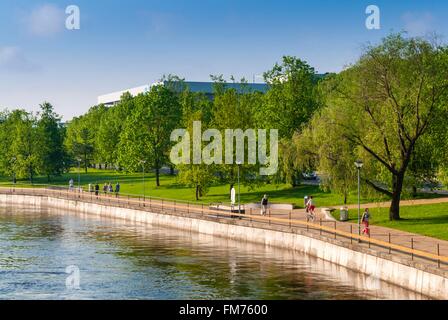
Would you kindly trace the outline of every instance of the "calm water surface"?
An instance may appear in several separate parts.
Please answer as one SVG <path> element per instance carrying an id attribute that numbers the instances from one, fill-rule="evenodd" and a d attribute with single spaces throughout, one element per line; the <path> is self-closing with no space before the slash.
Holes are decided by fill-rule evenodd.
<path id="1" fill-rule="evenodd" d="M 47 209 L 0 207 L 0 299 L 417 299 L 424 298 L 416 294 L 380 281 L 375 276 L 364 276 L 321 260 L 305 256 L 295 252 L 158 227 L 137 225 L 119 220 L 94 218 L 90 216 Z M 66 268 L 73 265 L 80 269 L 80 289 L 74 289 L 66 286 Z"/>

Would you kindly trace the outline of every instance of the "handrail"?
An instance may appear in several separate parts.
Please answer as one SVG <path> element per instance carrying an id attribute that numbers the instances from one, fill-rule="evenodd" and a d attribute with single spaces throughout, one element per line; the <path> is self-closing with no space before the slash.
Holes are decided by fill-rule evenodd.
<path id="1" fill-rule="evenodd" d="M 292 225 L 299 225 L 316 230 L 322 231 L 352 239 L 361 241 L 402 252 L 428 259 L 440 262 L 448 263 L 448 256 L 445 256 L 407 247 L 400 245 L 387 242 L 381 240 L 339 230 L 318 224 L 295 219 L 291 219 L 291 214 L 289 219 L 248 214 L 243 214 L 205 208 L 202 206 L 180 203 L 170 200 L 164 203 L 164 199 L 154 201 L 154 197 L 147 197 L 150 201 L 150 209 L 154 206 L 161 206 L 162 210 L 173 209 L 175 213 L 178 209 L 186 209 L 188 213 L 198 213 L 202 215 L 206 214 L 220 216 L 227 216 L 233 218 L 238 217 L 247 218 L 253 221 L 268 223 L 276 222 L 288 225 L 292 228 Z M 122 203 L 142 205 L 141 197 L 137 200 L 130 198 L 117 197 L 114 195 L 105 195 L 100 192 L 98 196 L 93 193 L 82 193 L 65 189 L 64 191 L 38 188 L 13 188 L 15 193 L 23 191 L 26 196 L 27 191 L 33 190 L 36 194 L 36 190 L 50 194 L 63 195 L 61 194 L 73 195 L 78 199 L 107 199 Z M 6 188 L 0 187 L 0 193 L 6 189 L 10 190 L 12 188 Z M 143 205 L 148 204 L 145 198 Z M 90 194 L 90 198 L 85 196 Z M 287 210 L 277 210 L 287 212 Z M 114 204 L 109 202 L 110 206 Z M 67 198 L 70 199 L 69 195 Z"/>

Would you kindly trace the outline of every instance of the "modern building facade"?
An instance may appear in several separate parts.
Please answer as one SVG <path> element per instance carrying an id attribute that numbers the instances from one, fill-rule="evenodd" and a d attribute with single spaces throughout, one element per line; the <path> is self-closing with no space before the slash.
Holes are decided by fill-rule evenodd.
<path id="1" fill-rule="evenodd" d="M 166 85 L 169 83 L 166 81 L 146 85 L 115 92 L 109 93 L 98 97 L 98 104 L 103 104 L 107 106 L 111 106 L 114 105 L 120 101 L 121 97 L 124 93 L 129 92 L 132 96 L 136 96 L 139 94 L 143 94 L 151 90 L 151 87 L 158 85 Z M 214 93 L 214 82 L 202 82 L 186 81 L 182 83 L 188 88 L 190 92 L 202 92 L 212 100 Z M 226 83 L 226 88 L 231 88 L 236 90 L 239 92 L 247 91 L 260 92 L 265 93 L 268 89 L 268 85 L 264 83 Z"/>

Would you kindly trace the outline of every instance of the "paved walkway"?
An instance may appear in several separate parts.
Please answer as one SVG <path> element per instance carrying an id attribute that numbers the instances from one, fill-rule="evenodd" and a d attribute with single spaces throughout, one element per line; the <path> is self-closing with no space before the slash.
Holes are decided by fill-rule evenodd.
<path id="1" fill-rule="evenodd" d="M 380 226 L 370 225 L 371 237 L 372 238 L 388 242 L 390 238 L 391 243 L 396 244 L 410 248 L 444 256 L 448 256 L 448 241 L 438 239 L 395 229 Z M 326 219 L 325 215 L 320 212 L 320 208 L 316 208 L 316 218 L 315 223 L 334 228 L 338 230 L 356 234 L 358 233 L 358 227 L 357 223 L 348 222 L 332 221 Z M 296 220 L 307 220 L 307 215 L 304 209 L 296 209 L 292 211 L 291 219 Z M 414 205 L 418 200 L 418 204 L 424 204 L 448 202 L 448 198 L 443 198 L 441 199 L 430 199 L 414 200 Z M 271 212 L 271 216 L 280 218 L 289 219 L 289 213 Z M 374 204 L 377 206 L 384 207 L 388 206 L 388 203 Z M 375 207 L 372 205 L 368 204 L 361 207 Z M 407 201 L 404 205 L 410 205 L 411 201 Z M 383 249 L 384 252 L 389 252 L 389 249 Z M 448 270 L 448 266 L 442 266 L 443 268 Z M 357 209 L 357 204 L 353 207 Z M 361 225 L 361 232 L 363 228 L 363 225 Z M 440 200 L 438 202 L 432 200 Z M 409 253 L 405 256 L 409 257 Z M 353 206 L 348 206 L 350 209 Z"/>

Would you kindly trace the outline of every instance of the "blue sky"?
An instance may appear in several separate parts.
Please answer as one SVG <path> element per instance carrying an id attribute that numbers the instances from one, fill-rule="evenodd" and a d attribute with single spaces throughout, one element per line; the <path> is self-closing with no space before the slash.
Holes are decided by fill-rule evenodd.
<path id="1" fill-rule="evenodd" d="M 377 42 L 391 31 L 408 31 L 410 35 L 422 35 L 434 31 L 443 36 L 448 36 L 448 2 L 444 0 L 421 1 L 411 0 L 377 1 L 351 0 L 316 0 L 312 1 L 260 0 L 95 0 L 48 1 L 28 0 L 0 0 L 0 108 L 20 108 L 36 111 L 39 104 L 47 99 L 66 120 L 83 113 L 95 103 L 98 95 L 157 81 L 163 74 L 174 73 L 188 80 L 207 81 L 210 74 L 233 75 L 237 78 L 245 77 L 250 80 L 267 70 L 284 55 L 294 55 L 305 60 L 319 72 L 337 72 L 356 60 L 365 44 Z M 76 4 L 81 10 L 81 30 L 65 30 L 65 7 Z M 366 7 L 373 4 L 381 9 L 381 30 L 369 30 L 365 27 Z"/>

